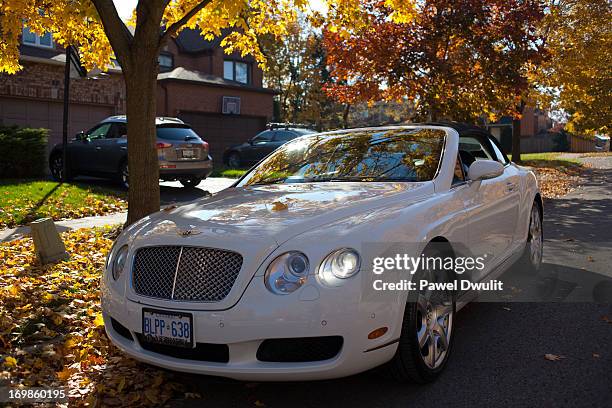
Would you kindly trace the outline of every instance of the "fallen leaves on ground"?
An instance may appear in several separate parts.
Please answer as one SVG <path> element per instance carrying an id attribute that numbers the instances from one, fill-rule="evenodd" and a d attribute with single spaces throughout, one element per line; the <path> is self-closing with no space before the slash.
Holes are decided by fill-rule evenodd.
<path id="1" fill-rule="evenodd" d="M 175 395 L 184 395 L 184 385 L 172 380 L 173 374 L 129 359 L 110 343 L 104 331 L 99 298 L 99 279 L 116 231 L 109 228 L 83 229 L 61 234 L 71 259 L 59 263 L 42 266 L 37 263 L 31 237 L 0 244 L 0 382 L 7 381 L 14 385 L 54 387 L 67 387 L 71 406 L 150 406 L 161 405 Z"/>
<path id="2" fill-rule="evenodd" d="M 577 167 L 542 167 L 532 168 L 536 175 L 541 193 L 544 198 L 557 198 L 565 195 L 574 190 L 581 183 L 581 172 L 580 167 L 576 166 Z"/>
<path id="3" fill-rule="evenodd" d="M 546 360 L 553 361 L 558 361 L 565 358 L 565 356 L 552 354 L 545 354 L 544 357 Z"/>

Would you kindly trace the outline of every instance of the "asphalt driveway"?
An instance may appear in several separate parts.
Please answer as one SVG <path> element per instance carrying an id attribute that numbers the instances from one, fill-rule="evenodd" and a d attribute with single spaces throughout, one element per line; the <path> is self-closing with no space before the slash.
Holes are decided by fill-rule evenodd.
<path id="1" fill-rule="evenodd" d="M 177 374 L 178 380 L 197 388 L 200 398 L 170 402 L 171 407 L 337 407 L 438 407 L 442 406 L 525 407 L 611 407 L 612 396 L 612 303 L 572 302 L 571 293 L 566 293 L 561 303 L 471 303 L 460 312 L 456 320 L 454 353 L 445 372 L 435 383 L 423 386 L 396 384 L 373 372 L 333 381 L 290 383 L 244 383 L 204 376 Z M 610 182 L 612 171 L 612 157 L 587 160 L 596 167 L 589 171 L 585 185 L 561 199 L 549 200 L 545 203 L 545 268 L 552 271 L 561 268 L 577 273 L 611 276 L 610 260 L 612 236 L 612 188 Z M 564 357 L 556 361 L 546 360 L 545 353 Z"/>

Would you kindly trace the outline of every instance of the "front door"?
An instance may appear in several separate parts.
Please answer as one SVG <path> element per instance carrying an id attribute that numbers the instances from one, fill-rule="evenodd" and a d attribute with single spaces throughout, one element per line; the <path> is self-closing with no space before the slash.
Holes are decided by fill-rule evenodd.
<path id="1" fill-rule="evenodd" d="M 470 196 L 467 206 L 469 221 L 468 241 L 474 257 L 484 257 L 485 269 L 480 272 L 480 276 L 474 276 L 475 280 L 480 280 L 508 257 L 512 246 L 514 227 L 518 213 L 519 196 L 516 181 L 511 166 L 506 166 L 503 174 L 495 178 L 469 182 Z M 498 160 L 486 137 L 461 136 L 459 148 L 462 160 Z"/>
<path id="2" fill-rule="evenodd" d="M 99 152 L 102 150 L 101 142 L 105 137 L 111 126 L 110 122 L 97 125 L 88 131 L 87 132 L 82 139 L 73 142 L 71 155 L 72 165 L 76 167 L 79 173 L 88 174 L 99 172 L 102 166 L 99 162 L 100 158 Z"/>

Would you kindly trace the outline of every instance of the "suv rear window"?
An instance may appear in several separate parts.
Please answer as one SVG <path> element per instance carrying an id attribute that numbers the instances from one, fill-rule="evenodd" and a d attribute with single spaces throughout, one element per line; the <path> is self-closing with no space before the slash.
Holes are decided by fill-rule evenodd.
<path id="1" fill-rule="evenodd" d="M 199 137 L 192 129 L 188 127 L 172 126 L 164 126 L 162 127 L 157 127 L 157 137 L 161 139 L 172 140 L 178 141 L 179 140 L 192 140 L 199 139 Z"/>

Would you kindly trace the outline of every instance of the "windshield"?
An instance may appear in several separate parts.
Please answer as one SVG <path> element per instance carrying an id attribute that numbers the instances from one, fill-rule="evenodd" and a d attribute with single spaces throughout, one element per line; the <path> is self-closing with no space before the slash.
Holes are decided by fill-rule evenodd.
<path id="1" fill-rule="evenodd" d="M 431 180 L 436 174 L 445 138 L 445 131 L 437 129 L 414 129 L 397 128 L 378 130 L 357 130 L 334 134 L 318 134 L 302 137 L 283 145 L 245 176 L 237 186 L 290 183 L 346 181 L 402 181 L 415 182 Z"/>

